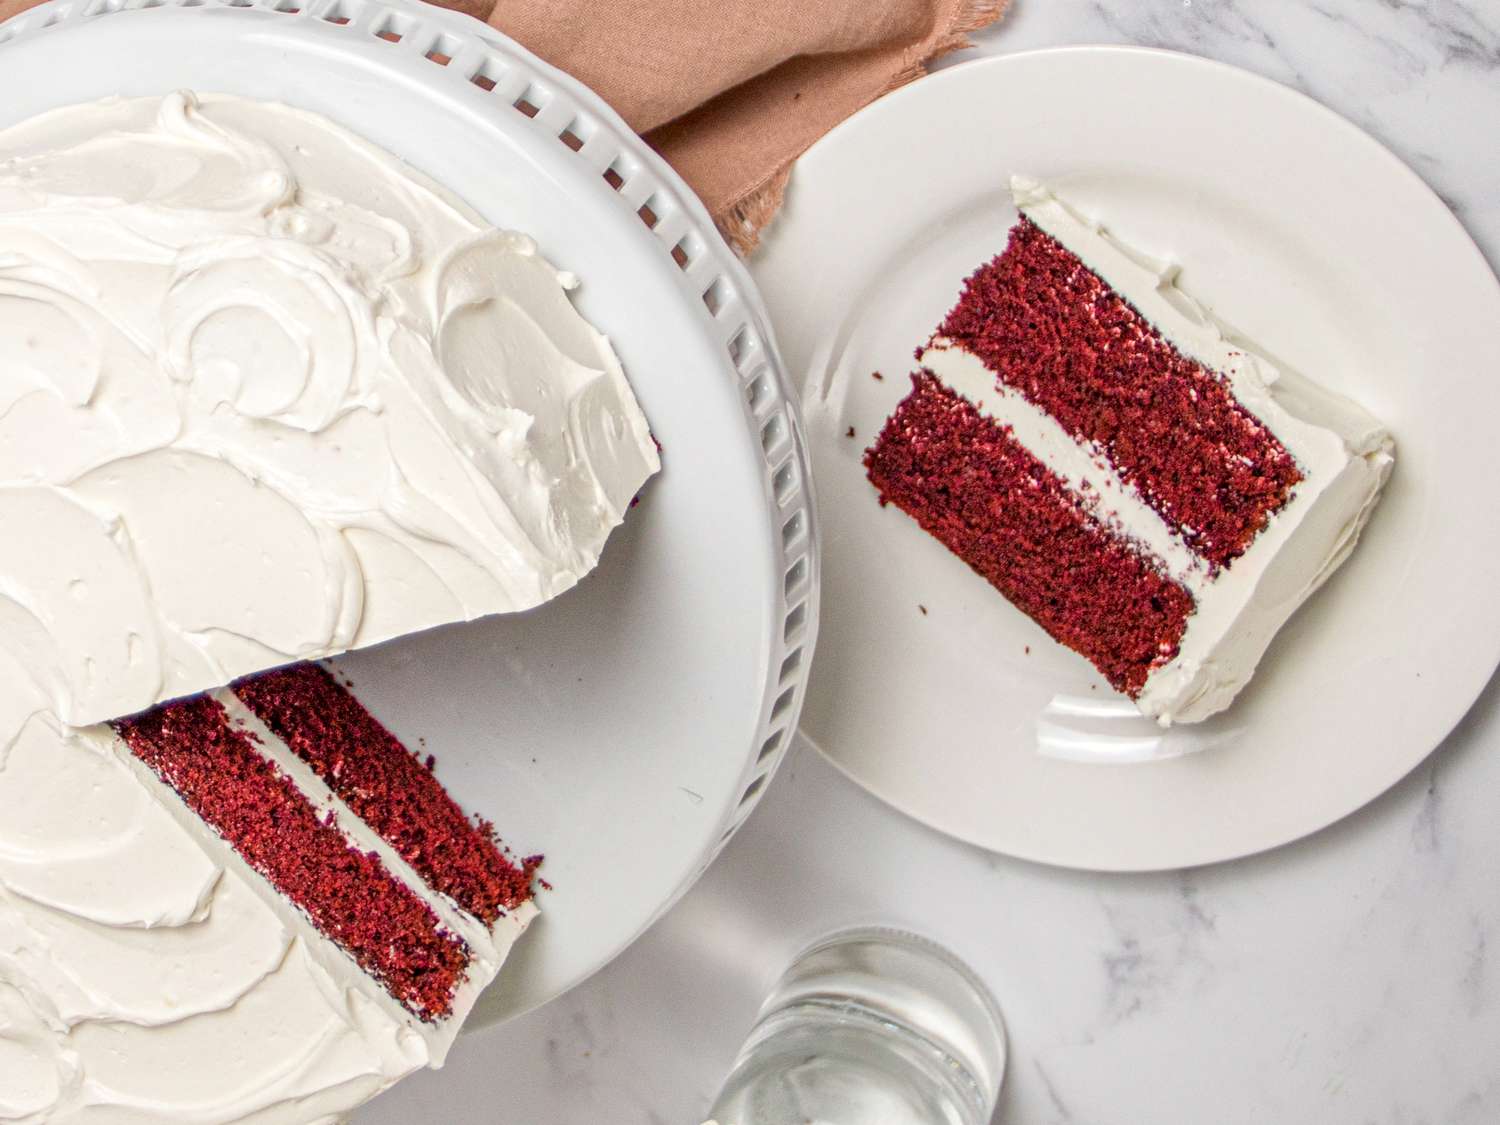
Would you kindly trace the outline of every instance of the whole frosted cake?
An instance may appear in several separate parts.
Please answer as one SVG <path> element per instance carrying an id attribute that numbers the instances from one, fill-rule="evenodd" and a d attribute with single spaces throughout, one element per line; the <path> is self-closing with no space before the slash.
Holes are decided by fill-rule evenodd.
<path id="1" fill-rule="evenodd" d="M 919 355 L 911 389 L 865 456 L 869 478 L 884 501 L 902 508 L 1055 638 L 1090 660 L 1112 685 L 1161 723 L 1200 721 L 1226 707 L 1245 685 L 1277 630 L 1349 555 L 1393 467 L 1393 442 L 1385 428 L 1361 407 L 1279 367 L 1230 335 L 1216 318 L 1175 285 L 1175 270 L 1123 244 L 1036 182 L 1018 178 L 1011 186 L 1021 216 L 1003 253 L 968 278 L 959 301 Z"/>
<path id="2" fill-rule="evenodd" d="M 333 1122 L 413 1069 L 440 1064 L 463 1019 L 533 915 L 530 861 L 520 860 L 325 669 L 301 662 L 450 622 L 531 608 L 569 589 L 596 565 L 605 541 L 659 461 L 647 424 L 610 344 L 573 309 L 572 286 L 524 235 L 493 229 L 450 193 L 329 121 L 282 105 L 183 94 L 69 107 L 0 134 L 0 1122 Z"/>

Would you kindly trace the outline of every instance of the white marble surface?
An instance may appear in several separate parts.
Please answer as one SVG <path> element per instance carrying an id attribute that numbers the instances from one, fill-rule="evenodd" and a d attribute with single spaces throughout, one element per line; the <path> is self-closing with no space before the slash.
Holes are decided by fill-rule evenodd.
<path id="1" fill-rule="evenodd" d="M 1459 729 L 1424 767 L 1362 813 L 1306 841 L 1254 859 L 1187 873 L 1110 877 L 1045 869 L 956 845 L 883 808 L 809 752 L 795 751 L 755 816 L 697 888 L 616 963 L 568 996 L 512 1024 L 465 1037 L 442 1072 L 418 1075 L 363 1112 L 359 1124 L 474 1121 L 534 1125 L 681 1125 L 699 1120 L 771 980 L 799 944 L 831 927 L 875 918 L 920 927 L 966 956 L 999 994 L 1011 1030 L 1013 1058 L 996 1121 L 1008 1125 L 1091 1123 L 1349 1125 L 1493 1125 L 1500 1117 L 1500 688 L 1494 682 Z M 1410 162 L 1451 204 L 1495 265 L 1500 252 L 1500 1 L 1487 0 L 1019 0 L 1012 18 L 983 36 L 980 51 L 998 53 L 1066 43 L 1127 42 L 1178 48 L 1235 63 L 1305 90 L 1364 126 Z"/>

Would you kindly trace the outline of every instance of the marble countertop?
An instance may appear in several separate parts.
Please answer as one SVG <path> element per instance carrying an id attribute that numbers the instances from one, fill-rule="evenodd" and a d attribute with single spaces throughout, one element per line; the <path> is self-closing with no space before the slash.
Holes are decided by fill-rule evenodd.
<path id="1" fill-rule="evenodd" d="M 562 999 L 509 1025 L 465 1036 L 442 1071 L 416 1075 L 361 1113 L 359 1124 L 477 1121 L 538 1125 L 679 1125 L 699 1121 L 772 979 L 801 944 L 832 927 L 873 920 L 909 925 L 950 944 L 992 985 L 1010 1026 L 1012 1057 L 996 1121 L 1011 1125 L 1094 1123 L 1341 1125 L 1493 1125 L 1500 1116 L 1500 686 L 1493 681 L 1462 725 L 1423 767 L 1361 813 L 1307 840 L 1260 857 L 1188 872 L 1119 877 L 1060 871 L 998 857 L 944 839 L 878 804 L 805 747 L 794 750 L 757 813 L 695 890 L 614 964 Z M 1408 161 L 1454 209 L 1494 265 L 1500 262 L 1500 4 L 1493 0 L 1018 0 L 1012 17 L 982 35 L 978 51 L 997 54 L 1059 44 L 1114 42 L 1170 47 L 1234 63 L 1305 91 L 1357 122 Z"/>

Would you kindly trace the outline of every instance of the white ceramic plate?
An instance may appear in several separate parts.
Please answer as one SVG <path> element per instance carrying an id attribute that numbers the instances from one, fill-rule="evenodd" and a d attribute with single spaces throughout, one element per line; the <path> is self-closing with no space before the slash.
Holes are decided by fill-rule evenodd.
<path id="1" fill-rule="evenodd" d="M 1303 836 L 1362 806 L 1422 761 L 1469 707 L 1500 658 L 1500 586 L 1493 577 L 1500 533 L 1493 493 L 1493 429 L 1500 412 L 1500 286 L 1458 222 L 1414 173 L 1356 127 L 1301 95 L 1233 68 L 1187 56 L 1138 49 L 1081 48 L 1000 57 L 950 69 L 883 99 L 829 135 L 801 160 L 785 210 L 755 264 L 795 381 L 806 381 L 805 413 L 825 520 L 824 632 L 801 729 L 840 767 L 883 799 L 938 829 L 990 849 L 1055 864 L 1101 869 L 1151 869 L 1206 863 L 1259 851 Z M 1086 765 L 1038 756 L 1035 720 L 1055 693 L 1104 699 L 1110 690 L 1083 660 L 1060 647 L 895 508 L 879 509 L 859 458 L 906 387 L 913 354 L 956 298 L 962 277 L 1002 248 L 1014 216 L 1004 185 L 1012 172 L 1044 177 L 1134 245 L 1185 264 L 1181 283 L 1277 357 L 1365 404 L 1395 431 L 1399 455 L 1393 481 L 1354 557 L 1284 630 L 1238 703 L 1203 733 L 1217 745 L 1187 757 L 1134 765 Z"/>
<path id="2" fill-rule="evenodd" d="M 518 852 L 545 852 L 543 914 L 475 1012 L 476 1022 L 494 1021 L 548 1000 L 614 956 L 689 885 L 756 803 L 796 721 L 817 615 L 817 556 L 800 437 L 755 289 L 687 188 L 593 94 L 471 19 L 421 5 L 360 0 L 268 0 L 242 6 L 179 0 L 61 0 L 0 26 L 0 128 L 56 106 L 106 96 L 159 94 L 181 87 L 276 99 L 325 114 L 405 159 L 461 195 L 492 222 L 532 233 L 552 262 L 581 276 L 580 310 L 613 339 L 664 451 L 664 469 L 608 547 L 598 572 L 541 611 L 435 631 L 343 659 L 360 697 L 408 743 L 437 755 L 439 777 L 465 806 L 490 816 Z M 647 202 L 658 221 L 649 229 L 636 213 Z"/>

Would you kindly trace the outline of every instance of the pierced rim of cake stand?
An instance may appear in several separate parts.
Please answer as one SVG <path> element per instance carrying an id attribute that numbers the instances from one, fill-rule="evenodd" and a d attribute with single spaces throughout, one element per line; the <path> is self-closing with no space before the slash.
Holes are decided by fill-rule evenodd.
<path id="1" fill-rule="evenodd" d="M 547 962 L 548 985 L 477 1007 L 472 1024 L 483 1025 L 514 1016 L 570 988 L 616 956 L 690 887 L 755 808 L 797 728 L 818 623 L 820 558 L 817 521 L 802 426 L 762 299 L 744 266 L 720 237 L 708 212 L 677 174 L 595 93 L 502 34 L 466 15 L 409 0 L 51 0 L 0 25 L 0 94 L 16 81 L 17 101 L 0 118 L 0 128 L 51 108 L 112 94 L 161 94 L 190 83 L 169 66 L 142 78 L 140 63 L 119 68 L 116 61 L 157 50 L 164 34 L 231 61 L 241 44 L 298 43 L 301 53 L 288 52 L 264 75 L 197 87 L 271 99 L 302 89 L 316 102 L 304 63 L 322 56 L 367 72 L 370 82 L 435 94 L 455 117 L 522 147 L 537 169 L 531 191 L 563 190 L 570 205 L 631 229 L 642 272 L 671 274 L 684 309 L 717 351 L 716 370 L 695 370 L 682 377 L 730 381 L 737 390 L 748 438 L 754 445 L 770 535 L 766 548 L 775 577 L 762 638 L 761 682 L 725 688 L 756 692 L 760 708 L 753 735 L 731 751 L 744 760 L 695 861 L 645 922 L 585 963 L 562 967 Z M 16 76 L 31 51 L 63 52 L 67 60 L 84 55 L 94 77 L 71 83 L 59 67 L 55 87 L 41 91 Z M 370 138 L 405 159 L 401 146 Z M 691 794 L 707 807 L 719 794 Z M 487 201 L 466 196 L 470 204 L 484 211 Z M 678 471 L 668 447 L 666 472 Z M 339 122 L 339 113 L 309 105 Z M 539 939 L 530 934 L 517 953 Z"/>

